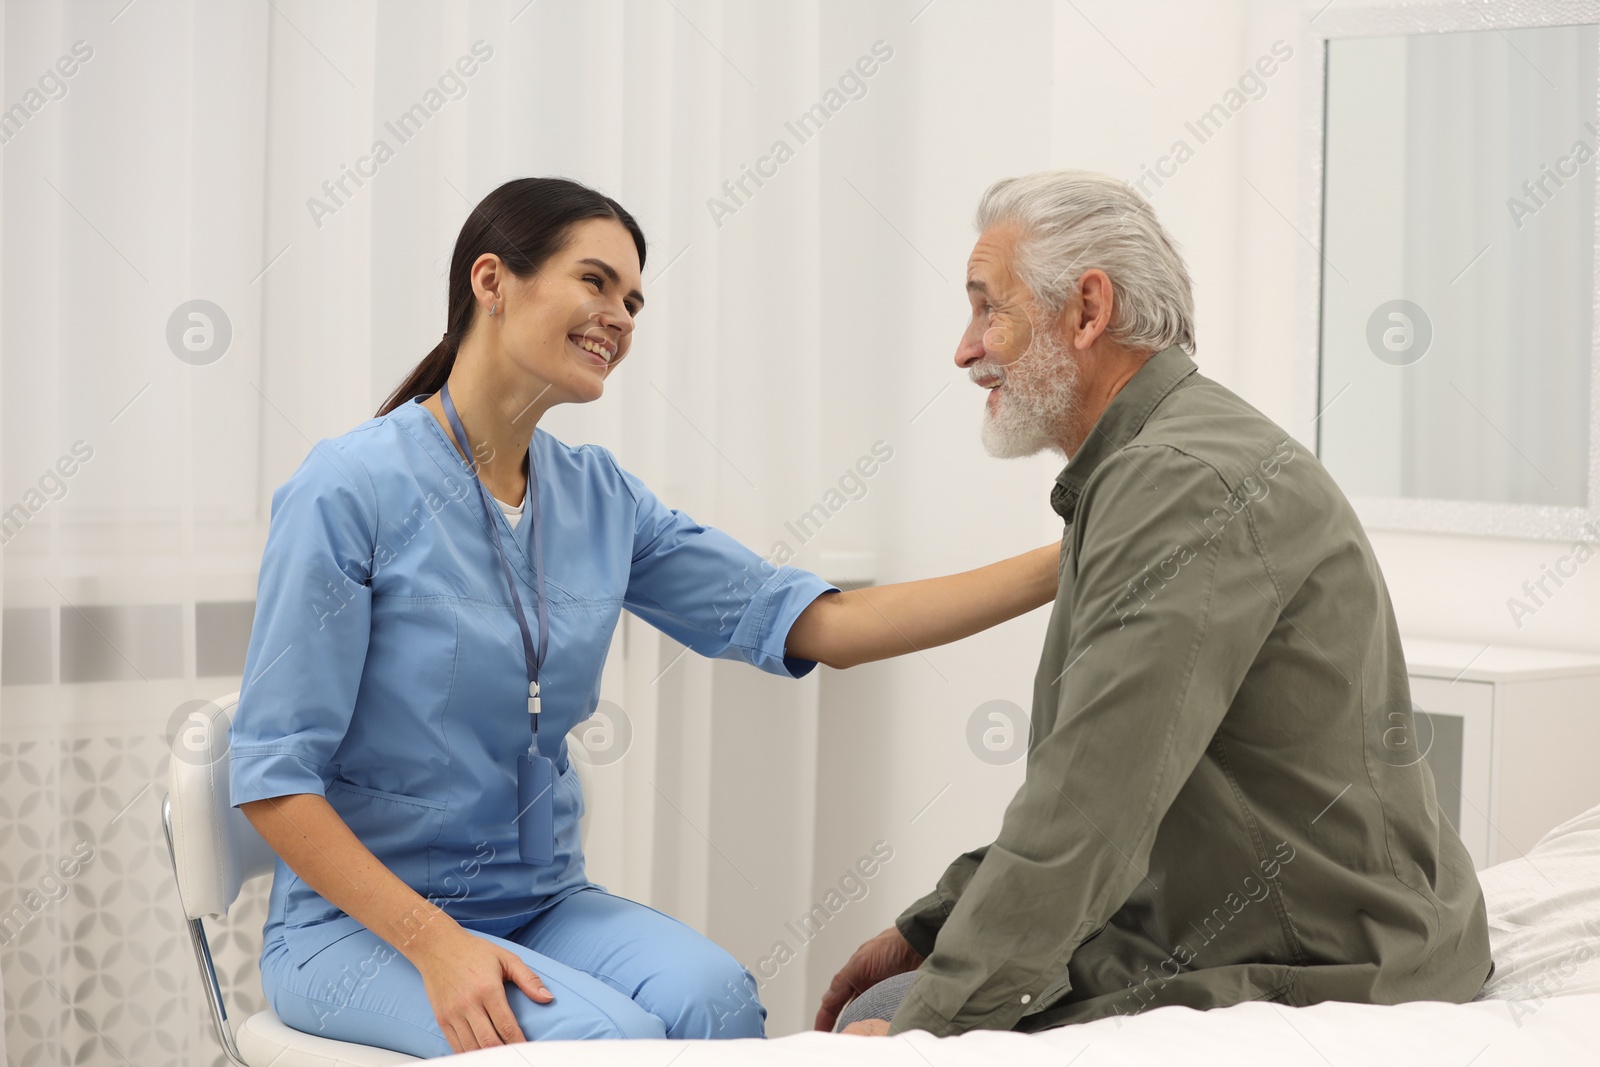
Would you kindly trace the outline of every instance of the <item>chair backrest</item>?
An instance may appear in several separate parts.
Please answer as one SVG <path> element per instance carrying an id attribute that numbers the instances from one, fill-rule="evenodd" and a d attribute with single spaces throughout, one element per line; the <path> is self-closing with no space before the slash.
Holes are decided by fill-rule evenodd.
<path id="1" fill-rule="evenodd" d="M 225 915 L 246 880 L 273 870 L 277 856 L 238 809 L 230 804 L 229 725 L 239 694 L 235 692 L 219 699 L 195 712 L 174 741 L 169 771 L 168 806 L 175 868 L 180 896 L 186 915 L 192 919 Z"/>

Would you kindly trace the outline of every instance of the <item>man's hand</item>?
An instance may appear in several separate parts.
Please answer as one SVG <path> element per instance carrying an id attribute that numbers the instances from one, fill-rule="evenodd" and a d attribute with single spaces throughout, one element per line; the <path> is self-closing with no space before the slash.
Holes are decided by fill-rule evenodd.
<path id="1" fill-rule="evenodd" d="M 834 977 L 822 1000 L 814 1025 L 815 1030 L 831 1031 L 841 1011 L 853 998 L 884 979 L 916 969 L 923 961 L 923 957 L 914 950 L 896 927 L 892 926 L 859 947 L 845 965 Z M 879 1021 L 864 1021 L 847 1028 L 846 1032 L 861 1033 L 856 1027 Z M 888 1025 L 883 1022 L 883 1033 L 887 1033 Z"/>
<path id="2" fill-rule="evenodd" d="M 847 1026 L 841 1033 L 859 1036 L 888 1036 L 890 1021 L 878 1019 L 867 1019 L 858 1021 Z"/>

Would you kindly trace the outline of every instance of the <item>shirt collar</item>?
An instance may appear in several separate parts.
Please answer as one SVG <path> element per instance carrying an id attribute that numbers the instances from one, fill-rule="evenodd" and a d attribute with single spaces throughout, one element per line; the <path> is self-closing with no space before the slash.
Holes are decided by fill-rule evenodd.
<path id="1" fill-rule="evenodd" d="M 1181 347 L 1173 346 L 1152 355 L 1114 397 L 1093 427 L 1079 451 L 1057 477 L 1050 498 L 1052 508 L 1064 519 L 1071 520 L 1084 485 L 1105 457 L 1123 448 L 1141 431 L 1154 408 L 1197 368 Z"/>

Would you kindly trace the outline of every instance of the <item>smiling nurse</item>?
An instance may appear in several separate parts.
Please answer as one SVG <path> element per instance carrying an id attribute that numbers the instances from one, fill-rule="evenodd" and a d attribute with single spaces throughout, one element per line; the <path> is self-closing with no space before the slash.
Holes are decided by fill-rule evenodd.
<path id="1" fill-rule="evenodd" d="M 728 536 L 666 506 L 600 446 L 568 446 L 535 426 L 555 404 L 592 402 L 628 352 L 640 307 L 645 241 L 636 221 L 615 201 L 569 180 L 520 178 L 496 189 L 470 214 L 453 249 L 445 338 L 368 422 L 319 443 L 274 496 L 242 691 L 231 730 L 232 799 L 278 854 L 261 961 L 264 992 L 281 1019 L 303 1031 L 426 1057 L 526 1040 L 614 1037 L 761 1037 L 765 1016 L 750 975 L 724 951 L 682 923 L 588 882 L 577 829 L 583 806 L 563 737 L 597 706 L 602 667 L 623 607 L 704 656 L 738 659 L 775 674 L 800 678 L 819 662 L 841 668 L 959 639 L 1046 603 L 1056 591 L 1058 545 L 954 576 L 842 593 L 805 570 L 772 566 Z"/>

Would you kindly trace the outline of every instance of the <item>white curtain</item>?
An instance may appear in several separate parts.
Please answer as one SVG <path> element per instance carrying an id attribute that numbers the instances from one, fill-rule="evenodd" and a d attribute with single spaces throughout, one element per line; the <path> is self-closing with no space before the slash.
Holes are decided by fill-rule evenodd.
<path id="1" fill-rule="evenodd" d="M 0 705 L 0 891 L 7 1044 L 16 1062 L 217 1063 L 157 821 L 170 733 L 195 702 L 238 688 L 271 494 L 316 441 L 362 421 L 441 334 L 450 246 L 468 209 L 502 180 L 529 174 L 567 174 L 614 194 L 639 217 L 650 240 L 646 311 L 631 360 L 599 403 L 549 416 L 552 433 L 606 444 L 665 499 L 767 553 L 783 545 L 821 573 L 902 578 L 970 566 L 1044 542 L 1057 522 L 1045 507 L 1052 460 L 995 471 L 975 446 L 976 407 L 951 400 L 971 206 L 987 180 L 1048 164 L 1052 13 L 1042 0 L 995 4 L 734 3 L 730 0 L 195 3 L 5 4 L 0 386 L 5 524 Z M 843 929 L 878 929 L 906 902 L 884 891 L 837 923 L 814 966 L 787 930 L 875 839 L 931 835 L 929 862 L 951 846 L 932 818 L 910 828 L 931 796 L 886 708 L 916 727 L 948 711 L 935 748 L 961 750 L 967 709 L 997 694 L 1024 701 L 1037 640 L 983 650 L 965 688 L 926 656 L 888 673 L 817 674 L 797 685 L 689 655 L 627 618 L 607 668 L 605 733 L 595 735 L 588 851 L 594 879 L 684 918 L 755 967 L 782 940 L 800 952 L 762 976 L 774 1034 L 807 1026 L 818 983 L 853 947 Z M 212 938 L 235 1021 L 261 1003 L 255 968 L 266 885 L 254 884 Z M 825 686 L 832 733 L 849 769 L 903 756 L 898 770 L 837 790 L 818 751 L 818 694 Z M 858 494 L 839 495 L 845 473 L 882 440 L 901 458 Z M 955 509 L 952 486 L 963 480 L 1009 496 L 972 510 Z M 824 778 L 830 857 L 816 871 L 819 777 Z M 967 86 L 950 76 L 978 50 L 990 69 Z M 1010 785 L 979 766 L 996 813 Z M 1026 101 L 1022 111 L 995 112 L 995 93 Z M 808 513 L 825 519 L 796 538 L 792 521 Z M 892 877 L 923 882 L 902 858 Z M 997 663 L 1013 681 L 979 681 Z"/>

